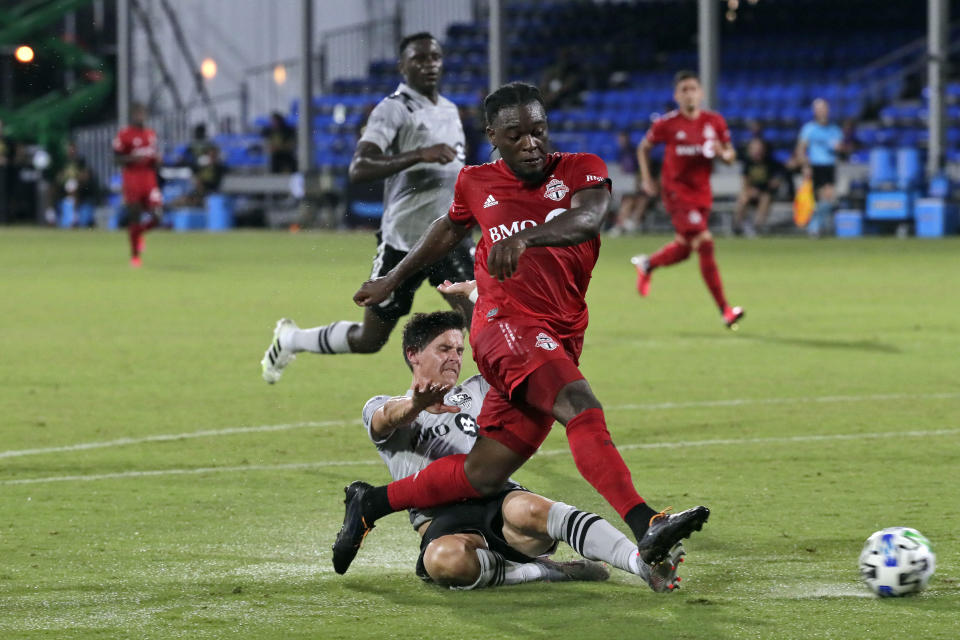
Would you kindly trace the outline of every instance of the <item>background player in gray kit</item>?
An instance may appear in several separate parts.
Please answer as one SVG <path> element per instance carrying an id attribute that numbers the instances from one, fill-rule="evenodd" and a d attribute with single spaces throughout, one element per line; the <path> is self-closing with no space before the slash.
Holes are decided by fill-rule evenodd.
<path id="1" fill-rule="evenodd" d="M 672 591 L 680 581 L 675 572 L 685 553 L 678 542 L 666 561 L 651 568 L 639 559 L 636 545 L 604 519 L 571 506 L 543 498 L 510 481 L 497 495 L 428 510 L 409 509 L 411 524 L 422 537 L 416 572 L 422 579 L 453 588 L 468 589 L 535 581 L 606 580 L 610 575 L 603 565 L 590 560 L 600 560 L 642 577 L 654 591 Z M 462 361 L 464 320 L 457 312 L 417 313 L 403 329 L 404 357 L 413 374 L 410 389 L 402 396 L 377 395 L 368 401 L 362 410 L 363 424 L 395 480 L 416 473 L 437 458 L 470 451 L 477 439 L 476 419 L 490 385 L 478 374 L 458 384 Z M 558 563 L 541 557 L 554 552 L 559 539 L 567 542 L 588 560 Z M 441 285 L 441 291 L 467 293 L 476 286 L 472 282 Z"/>
<path id="2" fill-rule="evenodd" d="M 465 161 L 465 136 L 456 106 L 440 94 L 438 89 L 443 67 L 443 54 L 439 43 L 431 34 L 424 32 L 408 36 L 400 42 L 398 68 L 404 79 L 395 92 L 382 100 L 373 110 L 357 146 L 349 170 L 350 181 L 361 182 L 385 179 L 384 208 L 371 277 L 375 278 L 386 274 L 406 255 L 436 218 L 446 214 L 452 201 L 456 178 Z M 409 313 L 415 292 L 426 278 L 434 287 L 446 280 L 458 282 L 473 278 L 473 241 L 468 237 L 443 260 L 411 276 L 387 299 L 379 305 L 366 308 L 361 323 L 342 321 L 302 330 L 291 320 L 284 318 L 277 322 L 272 341 L 261 362 L 263 378 L 270 383 L 278 382 L 285 367 L 301 350 L 324 354 L 349 353 L 376 353 L 385 344 L 399 319 Z M 472 302 L 461 296 L 451 296 L 447 301 L 467 318 L 472 316 Z"/>

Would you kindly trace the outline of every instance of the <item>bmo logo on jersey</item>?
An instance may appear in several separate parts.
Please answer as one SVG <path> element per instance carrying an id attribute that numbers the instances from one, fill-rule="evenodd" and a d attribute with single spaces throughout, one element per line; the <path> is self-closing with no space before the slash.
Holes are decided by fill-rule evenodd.
<path id="1" fill-rule="evenodd" d="M 489 232 L 491 243 L 495 243 L 524 229 L 537 226 L 536 222 L 530 219 L 519 221 L 515 220 L 509 226 L 502 224 L 489 228 Z"/>
<path id="2" fill-rule="evenodd" d="M 675 149 L 677 156 L 702 156 L 709 159 L 716 157 L 716 141 L 712 139 L 708 139 L 702 144 L 676 145 Z"/>
<path id="3" fill-rule="evenodd" d="M 505 224 L 501 224 L 490 228 L 489 232 L 491 243 L 495 243 L 505 238 L 513 235 L 519 231 L 527 228 L 537 226 L 536 222 L 530 219 L 521 221 L 513 221 L 509 227 Z M 565 208 L 556 208 L 549 212 L 544 221 L 548 222 L 568 210 Z"/>

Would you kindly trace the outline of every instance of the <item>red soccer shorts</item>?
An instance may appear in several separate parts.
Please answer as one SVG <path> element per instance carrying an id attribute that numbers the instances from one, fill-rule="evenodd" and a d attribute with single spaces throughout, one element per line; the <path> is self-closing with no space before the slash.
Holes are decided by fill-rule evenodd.
<path id="1" fill-rule="evenodd" d="M 669 198 L 665 196 L 663 201 L 666 209 L 670 215 L 672 224 L 678 234 L 689 240 L 703 232 L 708 230 L 708 221 L 710 208 L 679 198 Z"/>
<path id="2" fill-rule="evenodd" d="M 162 195 L 157 185 L 156 177 L 151 173 L 140 177 L 136 177 L 126 176 L 123 181 L 123 198 L 125 204 L 139 204 L 147 210 L 151 210 L 162 206 L 163 202 Z"/>
<path id="3" fill-rule="evenodd" d="M 584 378 L 576 367 L 582 349 L 583 339 L 582 335 L 560 340 L 544 324 L 524 319 L 517 320 L 501 318 L 471 336 L 471 344 L 475 361 L 481 374 L 493 387 L 485 398 L 478 420 L 480 434 L 497 441 L 518 453 L 528 457 L 534 454 L 549 433 L 554 421 L 552 413 L 542 411 L 511 397 L 515 389 L 540 367 L 550 364 L 560 378 L 553 381 L 552 387 L 558 391 L 568 383 Z M 526 389 L 526 397 L 542 394 L 541 389 Z"/>

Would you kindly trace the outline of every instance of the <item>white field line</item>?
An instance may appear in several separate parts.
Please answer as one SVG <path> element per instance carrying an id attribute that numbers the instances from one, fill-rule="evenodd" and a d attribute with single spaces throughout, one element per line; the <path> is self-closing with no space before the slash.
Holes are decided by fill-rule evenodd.
<path id="1" fill-rule="evenodd" d="M 338 427 L 360 425 L 360 421 L 340 420 L 336 421 L 303 422 L 245 427 L 235 427 L 213 430 L 205 430 L 175 434 L 165 434 L 135 438 L 123 438 L 112 440 L 42 448 L 0 451 L 0 459 L 32 455 L 78 451 L 155 442 L 176 441 L 186 439 L 263 432 L 281 431 L 305 428 Z M 712 407 L 729 407 L 755 405 L 806 404 L 901 400 L 960 399 L 960 392 L 949 393 L 907 394 L 902 393 L 784 398 L 751 398 L 720 400 L 617 405 L 604 408 L 609 411 L 649 411 Z"/>
<path id="2" fill-rule="evenodd" d="M 362 461 L 326 461 L 272 465 L 248 465 L 220 467 L 121 472 L 105 474 L 60 476 L 0 481 L 0 486 L 79 481 L 146 477 L 170 475 L 182 475 L 227 472 L 302 470 L 341 466 L 381 465 L 381 460 L 364 460 Z M 617 447 L 621 450 L 658 449 L 733 445 L 799 443 L 808 442 L 843 441 L 914 437 L 950 436 L 960 434 L 960 428 L 956 429 L 900 431 L 887 432 L 754 438 L 627 444 Z M 565 448 L 540 451 L 537 455 L 548 456 L 569 455 L 569 450 Z"/>
<path id="3" fill-rule="evenodd" d="M 361 425 L 360 421 L 344 421 L 305 422 L 247 427 L 236 427 L 213 430 L 205 430 L 175 434 L 165 434 L 149 436 L 138 438 L 122 438 L 108 441 L 92 442 L 53 447 L 4 451 L 0 452 L 0 459 L 14 457 L 52 453 L 68 452 L 131 445 L 154 442 L 162 442 L 205 437 L 214 437 L 239 434 L 261 432 L 281 431 L 305 428 L 314 428 L 353 425 Z"/>

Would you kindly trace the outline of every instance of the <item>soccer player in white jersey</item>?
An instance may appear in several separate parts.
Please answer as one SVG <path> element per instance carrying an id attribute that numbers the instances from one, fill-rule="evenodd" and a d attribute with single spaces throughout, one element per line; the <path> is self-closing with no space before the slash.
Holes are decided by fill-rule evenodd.
<path id="1" fill-rule="evenodd" d="M 433 221 L 447 212 L 452 201 L 455 182 L 465 159 L 465 136 L 456 105 L 441 95 L 438 88 L 443 68 L 443 54 L 439 43 L 431 34 L 424 32 L 408 36 L 400 42 L 398 67 L 405 81 L 375 107 L 359 140 L 349 170 L 350 181 L 361 182 L 385 179 L 384 208 L 371 278 L 387 274 L 409 252 Z M 272 341 L 261 362 L 263 378 L 271 384 L 279 380 L 286 365 L 301 351 L 325 354 L 378 352 L 387 341 L 398 320 L 409 313 L 415 293 L 426 278 L 434 287 L 446 280 L 458 282 L 473 278 L 473 241 L 468 237 L 443 260 L 411 276 L 386 301 L 365 309 L 362 322 L 341 321 L 308 329 L 300 329 L 292 320 L 282 319 L 277 323 Z M 472 316 L 472 303 L 461 296 L 447 297 L 450 304 L 468 318 Z"/>
<path id="2" fill-rule="evenodd" d="M 679 582 L 675 571 L 685 552 L 679 543 L 671 551 L 667 560 L 652 569 L 638 558 L 637 545 L 601 517 L 537 495 L 510 481 L 495 495 L 428 510 L 409 509 L 411 524 L 422 537 L 416 572 L 422 579 L 453 588 L 468 589 L 535 581 L 604 580 L 610 575 L 597 559 L 644 578 L 654 591 L 673 591 Z M 417 313 L 403 328 L 404 357 L 413 374 L 409 391 L 401 396 L 376 395 L 365 404 L 362 415 L 367 432 L 395 480 L 418 472 L 434 460 L 447 455 L 465 453 L 473 447 L 477 437 L 476 419 L 490 385 L 479 374 L 457 384 L 462 363 L 464 320 L 457 312 Z M 558 540 L 563 540 L 588 560 L 558 563 L 543 557 L 555 551 Z M 476 285 L 472 282 L 441 286 L 441 291 L 467 293 Z"/>

